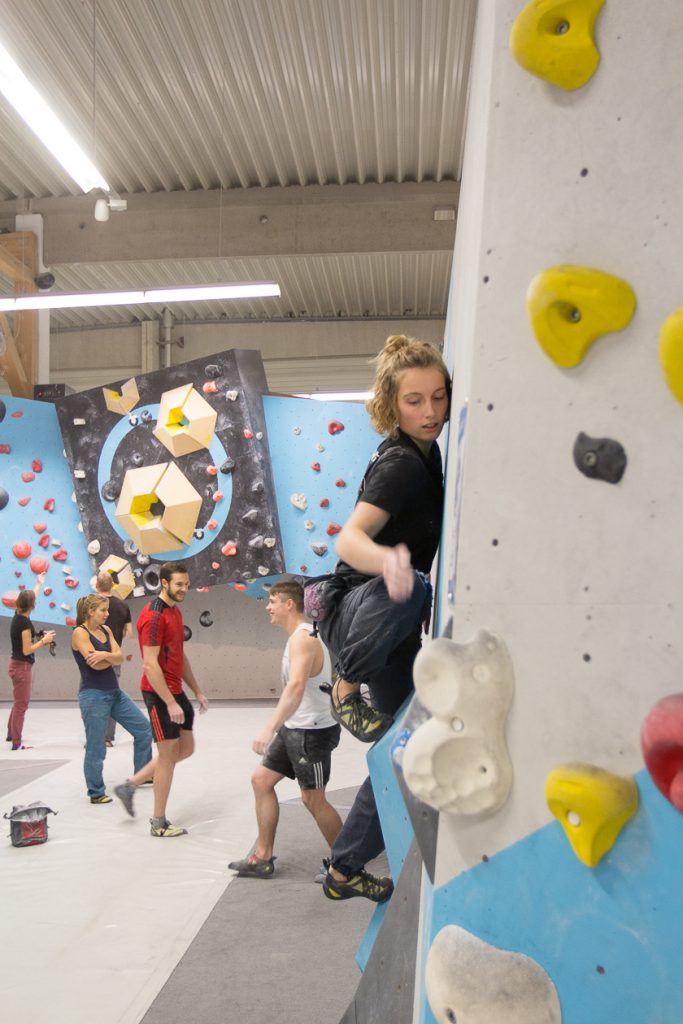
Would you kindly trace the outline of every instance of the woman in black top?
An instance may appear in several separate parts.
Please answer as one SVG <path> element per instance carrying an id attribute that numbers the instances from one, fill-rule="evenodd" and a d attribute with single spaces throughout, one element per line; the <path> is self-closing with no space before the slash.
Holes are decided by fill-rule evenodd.
<path id="1" fill-rule="evenodd" d="M 335 595 L 331 612 L 319 623 L 321 637 L 335 657 L 338 679 L 332 690 L 332 712 L 337 721 L 364 742 L 372 742 L 384 735 L 398 709 L 413 690 L 412 667 L 421 644 L 422 627 L 430 619 L 431 587 L 427 577 L 439 543 L 443 501 L 443 481 L 439 449 L 435 443 L 449 414 L 450 377 L 439 352 L 431 345 L 402 336 L 392 336 L 377 357 L 374 397 L 367 405 L 375 428 L 388 436 L 374 454 L 363 479 L 354 511 L 339 535 L 336 547 L 340 558 L 329 588 Z M 384 841 L 369 777 L 364 783 L 332 851 L 331 864 L 323 889 L 330 900 L 364 896 L 378 903 L 388 898 L 394 888 L 390 879 L 376 879 L 364 871 L 364 864 L 384 850 Z M 360 693 L 361 684 L 367 685 L 373 704 L 365 702 Z"/>
<path id="2" fill-rule="evenodd" d="M 22 734 L 25 715 L 29 705 L 32 686 L 32 669 L 35 659 L 35 651 L 54 642 L 55 631 L 44 632 L 38 638 L 29 614 L 34 609 L 37 595 L 44 578 L 42 574 L 38 577 L 34 590 L 23 590 L 18 594 L 15 607 L 15 614 L 10 624 L 11 653 L 8 670 L 13 685 L 14 701 L 10 713 L 7 729 L 7 741 L 11 742 L 13 751 L 26 749 L 22 743 Z"/>

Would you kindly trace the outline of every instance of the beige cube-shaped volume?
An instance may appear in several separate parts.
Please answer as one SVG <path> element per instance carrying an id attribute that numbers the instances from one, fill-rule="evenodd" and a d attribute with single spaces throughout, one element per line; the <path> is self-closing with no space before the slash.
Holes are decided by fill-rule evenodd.
<path id="1" fill-rule="evenodd" d="M 175 463 L 171 462 L 156 488 L 157 497 L 165 506 L 162 522 L 165 529 L 186 544 L 190 543 L 198 518 L 203 499 Z"/>
<path id="2" fill-rule="evenodd" d="M 103 561 L 99 567 L 99 572 L 107 572 L 112 576 L 113 586 L 112 592 L 118 597 L 123 600 L 131 593 L 135 586 L 135 579 L 130 565 L 124 558 L 114 555 L 110 555 Z"/>
<path id="3" fill-rule="evenodd" d="M 214 434 L 217 413 L 191 384 L 186 384 L 162 394 L 154 435 L 176 458 L 210 446 Z"/>
<path id="4" fill-rule="evenodd" d="M 167 463 L 127 470 L 116 510 L 117 521 L 143 554 L 153 554 L 177 550 L 188 543 L 195 527 L 201 506 L 201 497 L 176 465 Z M 155 507 L 159 502 L 164 506 L 160 509 Z"/>
<path id="5" fill-rule="evenodd" d="M 126 415 L 136 406 L 139 401 L 139 392 L 134 377 L 123 384 L 120 394 L 112 388 L 103 387 L 102 390 L 106 406 L 109 411 L 122 415 Z"/>

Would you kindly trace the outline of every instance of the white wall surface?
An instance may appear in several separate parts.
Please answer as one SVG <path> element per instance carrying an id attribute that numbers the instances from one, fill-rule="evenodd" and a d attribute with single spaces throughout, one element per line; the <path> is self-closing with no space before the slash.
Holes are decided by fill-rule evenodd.
<path id="1" fill-rule="evenodd" d="M 633 0 L 605 4 L 596 26 L 602 61 L 590 83 L 568 94 L 522 71 L 507 49 L 510 27 L 523 5 L 513 0 L 481 0 L 454 274 L 448 343 L 454 355 L 455 393 L 454 423 L 466 406 L 467 425 L 461 457 L 451 438 L 443 567 L 452 563 L 459 521 L 453 638 L 464 642 L 481 626 L 501 634 L 510 648 L 517 686 L 508 732 L 515 776 L 512 798 L 499 815 L 475 824 L 442 816 L 437 881 L 458 873 L 550 820 L 542 787 L 549 769 L 566 760 L 586 760 L 624 775 L 642 768 L 638 733 L 644 715 L 661 695 L 681 690 L 683 547 L 680 542 L 683 495 L 683 410 L 666 388 L 657 361 L 657 337 L 664 318 L 683 303 L 680 262 L 683 233 L 683 93 L 680 87 L 683 27 L 678 0 L 660 0 L 655 9 Z M 529 282 L 542 269 L 564 263 L 585 264 L 624 277 L 636 291 L 638 309 L 628 329 L 597 341 L 578 368 L 562 371 L 541 352 L 529 327 L 524 299 Z M 573 465 L 572 451 L 577 432 L 621 441 L 629 458 L 625 476 L 617 486 L 585 478 Z M 463 476 L 461 508 L 456 505 L 458 458 Z M 442 608 L 447 608 L 447 570 L 442 577 Z"/>

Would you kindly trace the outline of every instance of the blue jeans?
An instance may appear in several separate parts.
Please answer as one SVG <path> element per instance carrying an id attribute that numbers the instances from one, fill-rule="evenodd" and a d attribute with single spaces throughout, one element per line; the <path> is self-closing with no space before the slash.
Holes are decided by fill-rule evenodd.
<path id="1" fill-rule="evenodd" d="M 86 745 L 84 761 L 84 773 L 89 797 L 105 794 L 102 770 L 106 749 L 105 741 L 108 719 L 112 718 L 134 737 L 134 770 L 138 773 L 152 758 L 152 736 L 149 721 L 126 693 L 119 689 L 107 691 L 84 689 L 79 692 L 79 704 L 86 734 Z"/>
<path id="2" fill-rule="evenodd" d="M 373 704 L 379 711 L 394 715 L 414 689 L 412 674 L 413 664 L 421 646 L 422 623 L 429 614 L 431 602 L 431 586 L 421 574 L 416 573 L 413 593 L 407 602 L 400 604 L 390 600 L 382 577 L 378 576 L 344 594 L 331 617 L 318 624 L 321 638 L 335 659 L 338 673 L 345 681 L 367 684 Z M 360 787 L 353 805 L 331 851 L 331 865 L 350 878 L 384 850 L 385 845 L 371 781 L 368 776 Z"/>

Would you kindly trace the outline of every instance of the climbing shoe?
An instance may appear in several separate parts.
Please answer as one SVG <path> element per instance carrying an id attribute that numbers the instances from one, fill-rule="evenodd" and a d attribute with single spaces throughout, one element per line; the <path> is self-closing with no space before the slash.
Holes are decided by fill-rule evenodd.
<path id="1" fill-rule="evenodd" d="M 135 816 L 133 801 L 134 795 L 137 787 L 128 780 L 123 784 L 117 785 L 114 789 L 114 793 L 122 802 L 126 811 L 131 817 Z"/>
<path id="2" fill-rule="evenodd" d="M 326 897 L 331 900 L 344 900 L 356 897 L 364 897 L 376 903 L 381 903 L 389 899 L 393 892 L 394 887 L 391 879 L 387 877 L 378 878 L 363 870 L 352 876 L 346 881 L 338 881 L 328 872 L 323 883 L 323 891 Z"/>
<path id="3" fill-rule="evenodd" d="M 157 837 L 175 837 L 188 834 L 188 830 L 184 828 L 178 827 L 173 825 L 167 821 L 157 825 L 154 824 L 154 819 L 150 819 L 150 835 Z"/>
<path id="4" fill-rule="evenodd" d="M 331 713 L 333 718 L 356 738 L 365 743 L 373 743 L 381 738 L 392 725 L 393 717 L 376 710 L 358 693 L 351 693 L 337 702 L 335 698 L 334 687 L 330 687 L 328 691 L 331 698 Z"/>
<path id="5" fill-rule="evenodd" d="M 106 794 L 99 794 L 101 795 L 91 796 L 90 799 L 91 804 L 107 804 L 112 802 L 112 798 Z"/>
<path id="6" fill-rule="evenodd" d="M 269 859 L 261 860 L 254 857 L 247 857 L 247 858 L 229 863 L 228 868 L 237 872 L 238 877 L 272 878 L 274 872 L 274 864 L 275 856 Z"/>

